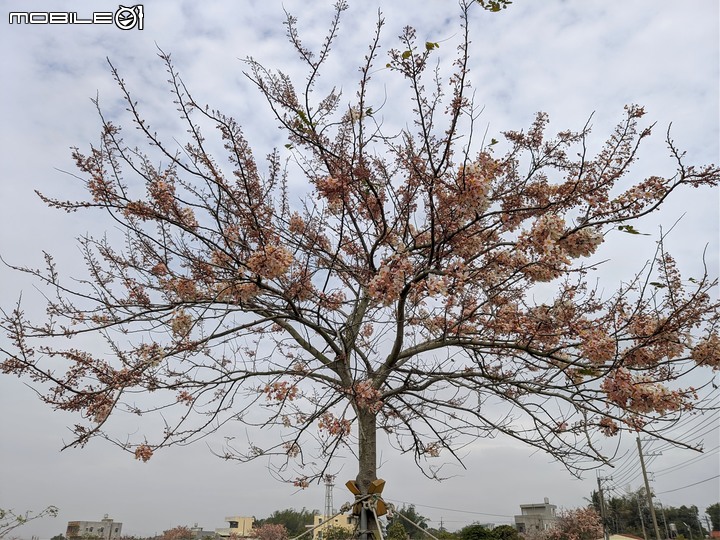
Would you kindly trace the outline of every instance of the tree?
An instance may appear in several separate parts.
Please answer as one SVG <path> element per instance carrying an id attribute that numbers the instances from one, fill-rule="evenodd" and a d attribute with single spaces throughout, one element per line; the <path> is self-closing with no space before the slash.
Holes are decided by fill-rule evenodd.
<path id="1" fill-rule="evenodd" d="M 389 522 L 387 529 L 387 540 L 409 540 L 409 536 L 407 531 L 405 527 L 399 520 Z"/>
<path id="2" fill-rule="evenodd" d="M 336 525 L 332 525 L 322 529 L 323 540 L 347 540 L 353 537 L 353 531 L 348 529 L 348 528 Z"/>
<path id="3" fill-rule="evenodd" d="M 509 525 L 504 525 L 489 529 L 484 526 L 477 523 L 474 523 L 461 529 L 457 532 L 457 536 L 462 540 L 520 540 L 521 538 L 517 530 L 513 527 Z"/>
<path id="4" fill-rule="evenodd" d="M 455 532 L 451 532 L 447 531 L 444 526 L 438 529 L 429 527 L 425 531 L 430 534 L 439 540 L 460 540 L 458 534 Z"/>
<path id="5" fill-rule="evenodd" d="M 262 525 L 253 529 L 253 538 L 257 538 L 259 540 L 289 540 L 288 531 L 284 525 L 269 523 L 265 523 Z"/>
<path id="6" fill-rule="evenodd" d="M 704 529 L 699 518 L 699 509 L 694 505 L 688 506 L 682 505 L 679 507 L 664 507 L 664 515 L 668 524 L 673 523 L 678 531 L 683 531 L 687 532 L 688 527 L 701 536 L 704 536 Z"/>
<path id="7" fill-rule="evenodd" d="M 407 506 L 403 505 L 401 509 L 395 509 L 389 521 L 390 526 L 394 525 L 398 523 L 405 529 L 406 537 L 412 539 L 424 538 L 423 530 L 428 528 L 427 518 L 417 513 L 415 506 L 411 504 Z"/>
<path id="8" fill-rule="evenodd" d="M 59 511 L 57 507 L 53 506 L 49 506 L 39 512 L 27 511 L 23 513 L 16 513 L 11 509 L 4 509 L 0 508 L 0 539 L 6 536 L 12 531 L 19 527 L 24 525 L 29 522 L 38 519 L 46 517 L 56 517 Z"/>
<path id="9" fill-rule="evenodd" d="M 549 531 L 546 535 L 546 540 L 596 540 L 602 537 L 603 531 L 600 515 L 591 507 L 568 510 L 564 510 L 560 512 L 554 528 Z"/>
<path id="10" fill-rule="evenodd" d="M 706 508 L 706 512 L 710 518 L 712 525 L 712 531 L 720 531 L 720 501 Z"/>
<path id="11" fill-rule="evenodd" d="M 189 528 L 185 526 L 178 526 L 167 530 L 165 530 L 160 538 L 162 540 L 194 540 L 195 536 L 193 532 Z"/>
<path id="12" fill-rule="evenodd" d="M 271 524 L 276 525 L 282 525 L 286 530 L 288 536 L 293 538 L 307 531 L 307 525 L 312 525 L 314 520 L 314 515 L 318 513 L 317 511 L 311 511 L 303 508 L 300 510 L 290 509 L 278 510 L 274 511 L 269 517 L 261 520 L 256 520 L 255 525 L 258 528 Z"/>
<path id="13" fill-rule="evenodd" d="M 431 66 L 438 44 L 421 40 L 407 27 L 387 59 L 379 60 L 381 18 L 361 66 L 357 94 L 348 102 L 333 88 L 316 100 L 320 74 L 337 36 L 344 3 L 340 1 L 323 45 L 315 55 L 302 44 L 294 17 L 286 20 L 289 39 L 308 71 L 307 80 L 294 80 L 249 58 L 247 75 L 263 96 L 287 138 L 288 166 L 280 151 L 272 151 L 263 169 L 236 119 L 202 105 L 191 95 L 166 53 L 160 53 L 188 139 L 180 152 L 149 127 L 138 102 L 113 65 L 112 71 L 142 141 L 125 143 L 120 127 L 97 106 L 102 124 L 101 143 L 87 152 L 72 152 L 89 198 L 72 202 L 42 195 L 47 204 L 67 211 L 103 211 L 122 237 L 86 235 L 79 240 L 89 273 L 67 283 L 48 254 L 46 269 L 17 267 L 46 287 L 47 317 L 34 321 L 21 303 L 3 311 L 2 371 L 49 385 L 43 399 L 55 408 L 82 414 L 70 446 L 82 446 L 95 437 L 105 437 L 144 462 L 162 447 L 192 442 L 235 422 L 283 433 L 274 443 L 229 443 L 220 455 L 228 459 L 274 458 L 283 477 L 302 487 L 326 474 L 339 450 L 348 447 L 357 454 L 360 497 L 366 497 L 376 474 L 376 434 L 387 433 L 399 450 L 411 452 L 427 476 L 441 476 L 433 460 L 443 454 L 458 460 L 457 447 L 474 438 L 502 434 L 543 450 L 577 473 L 613 455 L 597 439 L 629 430 L 668 440 L 665 429 L 698 404 L 697 388 L 686 388 L 684 374 L 720 366 L 717 301 L 712 296 L 717 279 L 706 272 L 683 278 L 660 236 L 655 260 L 608 294 L 592 283 L 600 244 L 638 231 L 640 220 L 681 189 L 718 186 L 718 167 L 689 165 L 667 135 L 676 170 L 631 184 L 627 177 L 642 142 L 652 134 L 642 107 L 633 105 L 594 157 L 590 155 L 589 127 L 547 135 L 548 116 L 540 113 L 527 131 L 508 131 L 487 143 L 475 138 L 477 116 L 468 70 L 471 1 L 463 4 L 455 69 L 446 82 Z M 370 76 L 404 79 L 413 99 L 385 105 L 383 110 L 409 110 L 398 133 L 387 133 Z M 123 412 L 162 417 L 162 433 L 113 434 L 108 419 Z M 211 155 L 207 132 L 217 129 L 230 165 Z M 306 183 L 305 196 L 297 196 L 297 178 Z"/>
<path id="14" fill-rule="evenodd" d="M 484 526 L 479 524 L 471 524 L 461 529 L 458 534 L 462 540 L 488 540 L 486 539 L 496 538 L 492 533 L 492 531 Z"/>
<path id="15" fill-rule="evenodd" d="M 66 540 L 65 536 L 63 534 L 59 534 L 54 536 L 49 540 Z"/>
<path id="16" fill-rule="evenodd" d="M 500 540 L 522 540 L 517 530 L 513 527 L 509 525 L 501 525 L 491 530 L 493 538 Z"/>

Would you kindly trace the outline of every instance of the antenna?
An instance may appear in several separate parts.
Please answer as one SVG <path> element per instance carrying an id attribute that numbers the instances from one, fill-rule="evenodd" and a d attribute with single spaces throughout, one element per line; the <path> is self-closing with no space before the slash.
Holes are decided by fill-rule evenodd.
<path id="1" fill-rule="evenodd" d="M 325 514 L 324 519 L 327 520 L 331 518 L 334 513 L 333 506 L 333 489 L 334 485 L 335 475 L 326 474 L 325 477 L 325 485 L 326 489 L 325 494 Z"/>

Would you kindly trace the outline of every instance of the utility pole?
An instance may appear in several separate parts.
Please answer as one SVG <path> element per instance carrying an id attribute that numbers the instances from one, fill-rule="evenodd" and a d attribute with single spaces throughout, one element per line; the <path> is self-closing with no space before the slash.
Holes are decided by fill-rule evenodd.
<path id="1" fill-rule="evenodd" d="M 668 527 L 666 516 L 664 510 L 664 508 L 661 502 L 657 502 L 660 506 L 661 511 L 666 532 L 666 538 L 671 538 L 670 533 Z"/>
<path id="2" fill-rule="evenodd" d="M 644 480 L 647 498 L 654 529 L 656 538 L 656 540 L 662 540 L 658 525 L 653 502 L 645 465 L 640 437 L 638 435 L 637 439 L 637 443 L 642 471 Z"/>
<path id="3" fill-rule="evenodd" d="M 639 493 L 637 497 L 638 511 L 639 515 L 641 524 L 642 532 L 644 540 L 648 540 L 648 538 L 645 526 L 642 510 L 640 503 L 640 500 Z"/>
<path id="4" fill-rule="evenodd" d="M 598 490 L 600 503 L 601 516 L 602 520 L 603 534 L 605 540 L 609 540 L 609 532 L 607 526 L 607 520 L 604 499 L 603 490 L 599 473 L 597 475 Z"/>

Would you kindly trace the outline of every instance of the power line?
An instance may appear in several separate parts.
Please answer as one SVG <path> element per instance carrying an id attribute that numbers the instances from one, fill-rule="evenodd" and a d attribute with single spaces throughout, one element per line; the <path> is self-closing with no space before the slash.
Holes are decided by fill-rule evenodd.
<path id="1" fill-rule="evenodd" d="M 706 482 L 720 477 L 720 474 L 714 476 L 698 482 L 689 485 L 674 489 L 661 492 L 658 492 L 657 495 L 662 494 L 669 493 L 677 491 L 698 485 Z"/>
<path id="2" fill-rule="evenodd" d="M 394 503 L 398 503 L 406 505 L 410 505 L 414 506 L 446 511 L 479 515 L 495 517 L 507 517 L 511 518 L 515 516 L 511 515 L 507 515 L 486 513 L 474 511 L 437 507 L 423 504 L 411 503 L 404 501 L 385 499 Z"/>
<path id="3" fill-rule="evenodd" d="M 704 453 L 683 463 L 667 467 L 663 469 L 658 470 L 654 472 L 654 476 L 661 476 L 667 474 L 694 464 L 707 458 L 712 457 L 718 457 L 713 453 L 720 448 L 720 446 L 717 446 Z"/>

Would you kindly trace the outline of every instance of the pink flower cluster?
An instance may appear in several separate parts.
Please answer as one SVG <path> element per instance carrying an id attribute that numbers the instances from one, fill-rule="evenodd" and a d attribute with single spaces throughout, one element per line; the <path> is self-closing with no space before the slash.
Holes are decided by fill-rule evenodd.
<path id="1" fill-rule="evenodd" d="M 320 418 L 318 425 L 318 429 L 321 431 L 326 431 L 331 435 L 343 437 L 349 435 L 351 428 L 351 423 L 349 420 L 342 418 L 337 418 L 332 412 L 325 412 Z"/>
<path id="2" fill-rule="evenodd" d="M 301 450 L 299 445 L 295 442 L 286 442 L 282 445 L 285 452 L 289 457 L 294 458 L 299 455 Z"/>
<path id="3" fill-rule="evenodd" d="M 268 279 L 274 279 L 283 275 L 287 272 L 293 261 L 293 256 L 288 250 L 281 246 L 270 245 L 266 245 L 253 253 L 246 262 L 248 268 L 258 275 Z"/>
<path id="4" fill-rule="evenodd" d="M 580 348 L 585 358 L 594 364 L 601 364 L 614 358 L 616 351 L 616 341 L 602 329 L 596 327 L 579 331 L 579 334 L 582 341 Z"/>
<path id="5" fill-rule="evenodd" d="M 604 236 L 598 229 L 590 228 L 584 228 L 565 237 L 561 240 L 560 245 L 563 251 L 572 258 L 587 257 L 593 254 L 604 240 Z"/>
<path id="6" fill-rule="evenodd" d="M 146 462 L 153 456 L 153 451 L 151 447 L 146 444 L 140 444 L 135 450 L 134 454 L 136 459 Z"/>
<path id="7" fill-rule="evenodd" d="M 405 257 L 398 255 L 382 263 L 378 271 L 368 284 L 368 291 L 370 296 L 384 305 L 389 305 L 396 300 L 405 285 L 407 277 L 412 274 L 412 263 Z"/>
<path id="8" fill-rule="evenodd" d="M 715 332 L 707 338 L 699 342 L 692 350 L 691 356 L 698 365 L 710 366 L 714 370 L 720 370 L 720 337 Z"/>
<path id="9" fill-rule="evenodd" d="M 291 385 L 285 381 L 279 381 L 266 385 L 263 391 L 266 395 L 266 399 L 269 401 L 277 401 L 279 402 L 287 400 L 291 401 L 297 398 L 298 394 L 298 389 L 296 385 Z"/>
<path id="10" fill-rule="evenodd" d="M 645 414 L 655 412 L 662 413 L 670 411 L 677 411 L 685 405 L 685 401 L 681 392 L 671 390 L 659 383 L 650 381 L 640 377 L 635 377 L 627 369 L 619 368 L 603 381 L 602 388 L 607 395 L 609 400 L 621 408 L 632 413 Z"/>
<path id="11" fill-rule="evenodd" d="M 188 313 L 181 309 L 176 312 L 171 321 L 171 329 L 174 336 L 179 338 L 183 338 L 187 336 L 192 328 L 193 323 L 193 319 Z"/>
<path id="12" fill-rule="evenodd" d="M 374 412 L 378 412 L 382 407 L 381 393 L 375 388 L 372 385 L 369 381 L 365 380 L 357 383 L 353 386 L 352 393 L 359 407 Z"/>
<path id="13" fill-rule="evenodd" d="M 193 397 L 188 391 L 184 390 L 179 392 L 176 398 L 177 403 L 182 403 L 188 406 L 192 405 L 194 399 Z"/>
<path id="14" fill-rule="evenodd" d="M 346 185 L 339 179 L 331 176 L 327 176 L 316 180 L 315 185 L 319 194 L 328 201 L 329 208 L 333 211 L 338 211 L 342 208 L 342 204 L 346 196 Z"/>
<path id="15" fill-rule="evenodd" d="M 174 184 L 163 177 L 160 177 L 148 182 L 148 193 L 160 211 L 166 214 L 170 213 L 175 203 L 175 188 Z"/>

